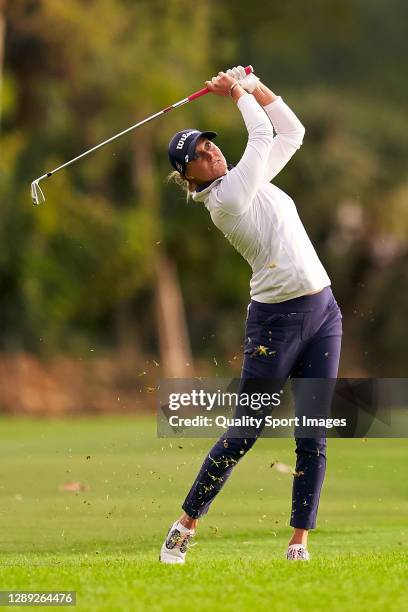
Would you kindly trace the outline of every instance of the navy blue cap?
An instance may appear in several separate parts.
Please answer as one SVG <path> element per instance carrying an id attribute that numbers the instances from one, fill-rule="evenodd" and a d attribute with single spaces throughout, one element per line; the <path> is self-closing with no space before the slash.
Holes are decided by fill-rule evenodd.
<path id="1" fill-rule="evenodd" d="M 169 144 L 168 151 L 169 159 L 172 166 L 181 173 L 184 174 L 187 163 L 193 159 L 197 142 L 200 137 L 205 137 L 212 141 L 217 135 L 217 133 L 212 131 L 206 131 L 202 132 L 193 128 L 187 128 L 176 133 L 171 140 Z"/>

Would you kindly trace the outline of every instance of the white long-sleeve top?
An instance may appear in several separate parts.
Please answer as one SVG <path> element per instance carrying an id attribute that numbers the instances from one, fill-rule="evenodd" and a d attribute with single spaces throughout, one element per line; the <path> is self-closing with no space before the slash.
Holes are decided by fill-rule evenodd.
<path id="1" fill-rule="evenodd" d="M 248 142 L 244 153 L 238 164 L 204 189 L 193 193 L 194 201 L 203 202 L 210 213 L 212 220 L 238 252 L 245 258 L 252 268 L 252 277 L 250 283 L 250 294 L 252 299 L 265 303 L 278 303 L 316 291 L 331 284 L 299 217 L 293 200 L 284 192 L 269 182 L 278 174 L 301 145 L 305 131 L 303 125 L 280 97 L 263 109 L 251 94 L 243 94 L 237 103 L 248 131 Z"/>

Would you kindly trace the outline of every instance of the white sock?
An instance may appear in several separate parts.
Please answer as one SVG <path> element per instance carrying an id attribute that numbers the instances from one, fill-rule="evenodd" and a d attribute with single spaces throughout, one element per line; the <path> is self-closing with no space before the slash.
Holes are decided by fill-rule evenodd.
<path id="1" fill-rule="evenodd" d="M 291 549 L 298 550 L 303 548 L 306 549 L 306 546 L 302 544 L 292 544 L 288 546 L 288 550 Z"/>
<path id="2" fill-rule="evenodd" d="M 178 521 L 175 526 L 181 533 L 185 533 L 194 534 L 195 532 L 195 530 L 194 529 L 190 529 L 186 527 L 180 522 Z"/>

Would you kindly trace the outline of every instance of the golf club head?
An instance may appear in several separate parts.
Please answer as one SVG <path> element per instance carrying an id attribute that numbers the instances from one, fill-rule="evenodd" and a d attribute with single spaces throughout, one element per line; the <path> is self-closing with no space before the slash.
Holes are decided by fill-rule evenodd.
<path id="1" fill-rule="evenodd" d="M 31 184 L 31 197 L 34 205 L 39 205 L 45 203 L 45 197 L 39 185 L 38 181 L 33 181 Z"/>

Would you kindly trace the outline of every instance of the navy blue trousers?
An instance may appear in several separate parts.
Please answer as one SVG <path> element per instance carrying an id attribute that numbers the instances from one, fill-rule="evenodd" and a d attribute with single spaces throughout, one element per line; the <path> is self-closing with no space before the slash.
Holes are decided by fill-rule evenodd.
<path id="1" fill-rule="evenodd" d="M 244 358 L 241 379 L 241 390 L 245 385 L 245 381 L 256 378 L 264 379 L 311 378 L 337 378 L 341 346 L 342 328 L 341 312 L 329 286 L 319 293 L 304 296 L 276 304 L 264 304 L 252 300 L 248 308 L 244 349 Z M 254 444 L 259 434 L 243 438 L 232 437 L 227 430 L 210 450 L 182 506 L 183 510 L 192 518 L 198 518 L 207 512 L 213 500 L 227 480 L 236 464 Z M 292 495 L 292 507 L 290 525 L 296 528 L 307 529 L 315 528 L 319 501 L 326 468 L 326 438 L 295 438 L 296 448 L 296 475 L 293 480 Z M 260 345 L 268 350 L 259 350 Z"/>

